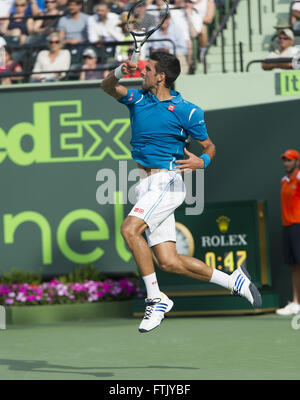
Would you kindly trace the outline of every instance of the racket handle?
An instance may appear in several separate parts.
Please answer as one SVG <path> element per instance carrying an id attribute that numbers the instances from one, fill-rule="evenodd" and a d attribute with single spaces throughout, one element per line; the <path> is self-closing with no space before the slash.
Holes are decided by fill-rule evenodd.
<path id="1" fill-rule="evenodd" d="M 135 50 L 134 49 L 131 60 L 134 64 L 137 64 L 140 52 Z"/>

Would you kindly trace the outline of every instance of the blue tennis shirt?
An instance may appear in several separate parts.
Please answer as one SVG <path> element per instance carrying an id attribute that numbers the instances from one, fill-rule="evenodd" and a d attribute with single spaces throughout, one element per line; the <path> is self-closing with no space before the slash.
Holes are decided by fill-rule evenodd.
<path id="1" fill-rule="evenodd" d="M 130 115 L 132 134 L 132 138 L 130 143 L 132 147 L 132 158 L 138 163 L 149 168 L 158 168 L 172 170 L 176 165 L 176 161 L 184 158 L 185 141 L 189 135 L 197 140 L 204 140 L 208 138 L 203 110 L 197 106 L 183 99 L 179 93 L 175 91 L 170 91 L 172 98 L 164 101 L 159 101 L 155 95 L 144 89 L 140 90 L 136 89 L 128 89 L 127 95 L 120 99 L 119 102 L 126 105 L 130 111 Z"/>

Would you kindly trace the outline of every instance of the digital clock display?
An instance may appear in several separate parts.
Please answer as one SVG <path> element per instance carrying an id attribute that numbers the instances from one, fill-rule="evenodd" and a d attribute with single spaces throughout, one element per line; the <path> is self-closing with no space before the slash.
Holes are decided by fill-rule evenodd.
<path id="1" fill-rule="evenodd" d="M 247 266 L 247 250 L 237 250 L 235 251 L 225 251 L 222 255 L 213 251 L 209 251 L 204 254 L 204 263 L 213 268 L 216 268 L 224 272 L 231 273 L 237 268 L 242 265 Z"/>

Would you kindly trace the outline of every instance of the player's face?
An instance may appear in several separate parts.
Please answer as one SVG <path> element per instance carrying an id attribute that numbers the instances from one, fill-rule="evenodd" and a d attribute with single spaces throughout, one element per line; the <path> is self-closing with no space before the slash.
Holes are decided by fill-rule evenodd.
<path id="1" fill-rule="evenodd" d="M 146 66 L 142 72 L 141 73 L 142 76 L 144 80 L 143 81 L 142 86 L 143 88 L 148 90 L 155 89 L 159 86 L 158 85 L 162 78 L 162 74 L 158 74 L 156 71 L 155 66 L 157 62 L 153 60 L 149 60 Z"/>
<path id="2" fill-rule="evenodd" d="M 291 160 L 287 158 L 284 158 L 283 161 L 284 168 L 286 172 L 286 173 L 290 173 L 294 171 L 298 166 L 299 165 L 298 161 L 293 159 Z"/>

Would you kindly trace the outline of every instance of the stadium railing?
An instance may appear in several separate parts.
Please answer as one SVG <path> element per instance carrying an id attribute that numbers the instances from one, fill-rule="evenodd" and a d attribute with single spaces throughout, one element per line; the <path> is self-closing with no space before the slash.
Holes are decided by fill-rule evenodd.
<path id="1" fill-rule="evenodd" d="M 293 58 L 285 58 L 281 57 L 283 58 L 265 59 L 260 59 L 252 60 L 247 64 L 246 68 L 246 72 L 249 72 L 250 70 L 251 65 L 258 63 L 262 63 L 263 62 L 267 64 L 274 64 L 287 63 L 291 63 L 293 60 Z M 300 68 L 300 58 L 298 61 L 299 66 Z"/>
<path id="2" fill-rule="evenodd" d="M 234 64 L 234 72 L 238 71 L 237 70 L 237 66 L 236 43 L 235 26 L 234 19 L 234 15 L 236 11 L 237 7 L 241 0 L 235 0 L 225 17 L 216 31 L 211 37 L 207 46 L 204 51 L 203 57 L 204 71 L 205 75 L 208 71 L 207 66 L 207 56 L 210 49 L 216 42 L 217 39 L 220 35 L 221 39 L 221 52 L 222 72 L 224 73 L 226 72 L 225 57 L 225 52 L 224 29 L 226 29 L 228 25 L 229 21 L 232 22 L 232 45 Z M 243 69 L 243 49 L 241 44 L 239 48 L 240 57 L 240 61 L 241 69 Z M 250 18 L 249 26 L 251 27 L 251 14 L 252 13 L 248 12 L 248 22 Z M 249 28 L 249 43 L 251 43 L 251 31 Z M 250 1 L 248 1 L 248 7 L 250 7 Z"/>

